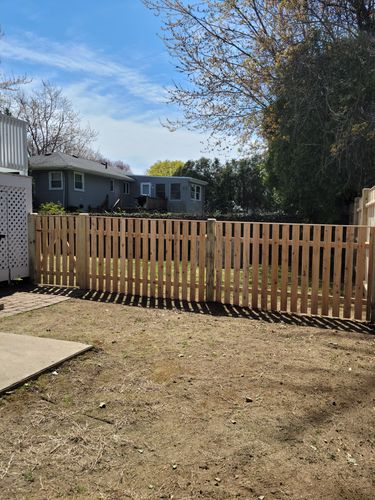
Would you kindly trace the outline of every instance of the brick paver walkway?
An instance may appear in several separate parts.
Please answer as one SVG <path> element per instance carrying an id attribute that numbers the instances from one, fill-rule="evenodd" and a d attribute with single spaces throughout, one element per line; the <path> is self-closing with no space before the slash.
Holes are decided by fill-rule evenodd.
<path id="1" fill-rule="evenodd" d="M 59 303 L 69 299 L 69 297 L 63 296 L 31 293 L 19 291 L 8 295 L 0 296 L 0 304 L 4 305 L 3 310 L 0 310 L 0 320 L 5 317 L 10 316 Z"/>

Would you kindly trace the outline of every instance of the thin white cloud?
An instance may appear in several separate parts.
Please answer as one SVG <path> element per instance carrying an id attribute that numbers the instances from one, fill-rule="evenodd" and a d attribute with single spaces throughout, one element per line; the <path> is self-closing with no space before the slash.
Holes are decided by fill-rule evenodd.
<path id="1" fill-rule="evenodd" d="M 176 159 L 180 160 L 197 159 L 203 156 L 216 156 L 206 152 L 208 135 L 184 130 L 178 130 L 172 133 L 160 124 L 159 117 L 174 114 L 172 109 L 167 110 L 163 104 L 165 100 L 165 90 L 160 84 L 151 81 L 138 69 L 114 61 L 101 53 L 97 53 L 83 45 L 63 44 L 36 37 L 32 34 L 27 34 L 24 39 L 6 37 L 0 41 L 0 52 L 5 63 L 16 61 L 35 65 L 33 87 L 46 75 L 53 74 L 52 81 L 63 88 L 63 92 L 72 102 L 75 108 L 81 115 L 84 122 L 89 122 L 91 126 L 100 133 L 96 146 L 107 158 L 120 159 L 130 164 L 134 173 L 144 173 L 155 161 L 165 159 Z M 69 84 L 65 84 L 67 73 L 71 75 Z"/>
<path id="2" fill-rule="evenodd" d="M 153 104 L 162 104 L 166 98 L 166 91 L 163 86 L 151 81 L 141 72 L 136 69 L 109 59 L 109 58 L 101 53 L 96 52 L 81 44 L 64 44 L 37 37 L 28 33 L 26 38 L 22 40 L 15 37 L 8 37 L 0 40 L 0 52 L 4 60 L 8 59 L 47 66 L 57 68 L 66 72 L 74 72 L 101 79 L 111 79 L 112 84 L 120 85 L 131 95 Z"/>

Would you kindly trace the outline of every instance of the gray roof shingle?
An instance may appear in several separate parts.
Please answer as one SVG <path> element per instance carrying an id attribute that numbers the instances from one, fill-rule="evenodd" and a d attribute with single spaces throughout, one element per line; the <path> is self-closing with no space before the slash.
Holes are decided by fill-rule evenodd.
<path id="1" fill-rule="evenodd" d="M 129 181 L 134 182 L 134 180 L 119 169 L 104 165 L 102 163 L 73 156 L 59 152 L 55 152 L 48 155 L 43 155 L 33 156 L 29 158 L 29 170 L 60 170 L 69 169 L 101 176 L 119 179 L 125 181 Z"/>

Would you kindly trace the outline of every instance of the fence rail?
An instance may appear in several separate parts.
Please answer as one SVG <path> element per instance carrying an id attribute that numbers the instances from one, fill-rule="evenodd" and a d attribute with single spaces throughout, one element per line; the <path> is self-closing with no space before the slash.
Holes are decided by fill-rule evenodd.
<path id="1" fill-rule="evenodd" d="M 362 226 L 345 226 L 232 222 L 161 219 L 129 218 L 81 215 L 77 216 L 46 216 L 32 215 L 30 223 L 35 282 L 46 284 L 72 286 L 107 292 L 121 293 L 149 297 L 195 301 L 209 301 L 268 310 L 360 319 L 373 319 L 375 229 Z"/>

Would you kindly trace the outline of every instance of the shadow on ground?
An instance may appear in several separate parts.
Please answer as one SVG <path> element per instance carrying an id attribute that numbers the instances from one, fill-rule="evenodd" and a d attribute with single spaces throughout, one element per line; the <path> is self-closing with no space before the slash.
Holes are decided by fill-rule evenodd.
<path id="1" fill-rule="evenodd" d="M 217 303 L 191 302 L 179 300 L 151 298 L 136 296 L 131 296 L 117 293 L 103 292 L 73 288 L 53 286 L 35 286 L 27 284 L 4 287 L 0 289 L 0 297 L 21 291 L 39 294 L 50 294 L 105 303 L 113 303 L 146 308 L 177 310 L 186 312 L 216 316 L 238 317 L 264 321 L 270 323 L 281 323 L 291 325 L 313 327 L 324 329 L 333 329 L 341 331 L 375 334 L 375 324 L 353 320 L 279 312 L 267 311 Z"/>

